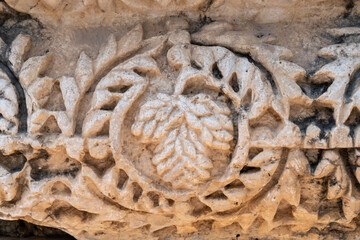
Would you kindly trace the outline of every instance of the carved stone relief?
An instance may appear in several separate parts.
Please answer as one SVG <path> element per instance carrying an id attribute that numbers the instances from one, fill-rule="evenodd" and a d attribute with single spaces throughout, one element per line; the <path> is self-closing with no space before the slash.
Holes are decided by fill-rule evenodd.
<path id="1" fill-rule="evenodd" d="M 10 220 L 21 219 L 34 223 L 61 229 L 80 239 L 133 239 L 143 237 L 158 239 L 177 234 L 202 233 L 202 226 L 209 226 L 214 232 L 235 226 L 237 232 L 251 236 L 264 236 L 280 229 L 294 233 L 305 233 L 314 228 L 321 230 L 334 226 L 342 230 L 354 230 L 359 223 L 360 203 L 360 93 L 358 73 L 360 66 L 360 47 L 358 43 L 341 43 L 322 47 L 317 55 L 329 60 L 312 74 L 291 60 L 294 55 L 288 48 L 274 44 L 272 36 L 258 36 L 237 29 L 230 23 L 218 21 L 204 25 L 197 31 L 190 31 L 188 21 L 173 19 L 166 22 L 167 32 L 148 37 L 140 23 L 121 36 L 110 34 L 95 56 L 82 51 L 78 56 L 72 73 L 58 76 L 48 73 L 59 64 L 51 51 L 38 55 L 31 53 L 31 36 L 20 33 L 8 44 L 0 40 L 1 59 L 0 64 L 0 218 Z M 54 9 L 64 5 L 64 1 L 12 1 L 7 3 L 19 11 L 29 12 L 39 6 Z M 358 34 L 359 28 L 334 28 L 327 33 L 335 37 Z M 99 1 L 84 1 L 84 6 L 96 4 L 105 11 L 114 1 Z M 176 1 L 156 1 L 162 6 L 178 6 Z M 124 4 L 148 7 L 137 2 L 123 0 Z M 198 1 L 190 1 L 188 7 L 202 4 Z"/>

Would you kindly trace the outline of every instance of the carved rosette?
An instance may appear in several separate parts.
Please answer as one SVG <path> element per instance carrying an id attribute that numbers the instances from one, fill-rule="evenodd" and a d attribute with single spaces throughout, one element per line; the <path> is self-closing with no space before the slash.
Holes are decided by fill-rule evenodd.
<path id="1" fill-rule="evenodd" d="M 343 44 L 323 48 L 318 54 L 335 60 L 324 66 L 309 78 L 305 70 L 291 61 L 291 52 L 283 47 L 268 44 L 273 40 L 266 37 L 261 38 L 233 30 L 231 25 L 226 23 L 211 23 L 192 35 L 182 27 L 183 23 L 164 35 L 143 39 L 142 27 L 138 25 L 118 40 L 112 34 L 93 60 L 84 52 L 80 53 L 73 76 L 46 76 L 52 59 L 51 54 L 24 59 L 30 39 L 20 34 L 8 50 L 8 70 L 15 74 L 0 72 L 0 93 L 1 166 L 1 211 L 10 219 L 20 218 L 50 226 L 59 226 L 76 217 L 76 225 L 66 226 L 65 230 L 78 237 L 97 236 L 104 230 L 115 236 L 124 225 L 130 230 L 143 228 L 152 233 L 175 226 L 178 233 L 197 231 L 196 223 L 209 220 L 215 228 L 238 224 L 243 232 L 256 230 L 265 233 L 282 226 L 289 226 L 295 231 L 306 231 L 313 227 L 321 229 L 334 222 L 345 228 L 354 228 L 354 220 L 360 212 L 359 112 L 358 85 L 354 84 L 353 76 L 359 69 L 359 45 Z M 24 112 L 19 111 L 19 101 L 26 101 L 27 118 L 24 122 Z M 330 206 L 332 211 L 319 211 L 324 206 Z M 15 85 L 16 78 L 21 86 L 22 94 Z M 24 123 L 28 128 L 19 128 Z"/>

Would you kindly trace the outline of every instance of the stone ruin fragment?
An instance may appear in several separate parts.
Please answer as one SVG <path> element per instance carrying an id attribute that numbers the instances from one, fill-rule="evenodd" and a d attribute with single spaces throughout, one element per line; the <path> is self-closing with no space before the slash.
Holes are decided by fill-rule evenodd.
<path id="1" fill-rule="evenodd" d="M 59 236 L 80 239 L 263 239 L 356 239 L 360 234 L 360 29 L 360 1 L 345 0 L 122 0 L 0 0 L 0 220 L 0 236 Z M 20 225 L 28 230 L 21 235 Z"/>

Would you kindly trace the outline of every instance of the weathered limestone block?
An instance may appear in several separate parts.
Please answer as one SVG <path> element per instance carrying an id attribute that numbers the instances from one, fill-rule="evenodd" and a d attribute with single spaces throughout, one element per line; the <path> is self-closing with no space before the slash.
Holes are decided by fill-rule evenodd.
<path id="1" fill-rule="evenodd" d="M 39 225 L 58 228 L 79 239 L 179 239 L 186 238 L 213 239 L 247 239 L 252 237 L 293 238 L 317 238 L 335 229 L 341 233 L 359 231 L 360 217 L 360 50 L 359 27 L 343 27 L 356 18 L 358 4 L 351 1 L 217 1 L 79 0 L 74 1 L 58 0 L 6 0 L 0 7 L 1 18 L 0 41 L 0 218 L 7 220 L 21 219 Z M 301 37 L 314 28 L 313 22 L 298 23 L 299 36 L 290 35 L 298 29 L 287 29 L 285 21 L 292 17 L 305 18 L 307 11 L 315 13 L 311 21 L 323 20 L 324 24 L 304 41 Z M 277 23 L 257 31 L 258 25 L 231 21 L 236 14 L 232 8 L 239 9 L 245 5 L 249 15 L 240 17 L 258 23 Z M 354 17 L 337 27 L 325 21 L 329 16 Z M 298 52 L 305 50 L 318 52 L 308 57 Z M 302 11 L 283 16 L 289 9 Z M 205 16 L 200 20 L 195 17 L 200 12 Z M 141 16 L 152 11 L 154 16 Z M 310 63 L 305 58 L 319 59 Z"/>

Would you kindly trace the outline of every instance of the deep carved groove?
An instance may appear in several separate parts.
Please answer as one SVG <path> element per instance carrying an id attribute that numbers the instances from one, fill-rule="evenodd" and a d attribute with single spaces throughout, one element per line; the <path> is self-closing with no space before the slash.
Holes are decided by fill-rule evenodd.
<path id="1" fill-rule="evenodd" d="M 272 176 L 271 180 L 264 186 L 260 192 L 253 197 L 252 201 L 256 202 L 255 201 L 260 198 L 265 194 L 272 188 L 277 184 L 279 177 L 282 173 L 284 170 L 286 162 L 287 161 L 290 150 L 286 148 L 282 150 L 281 159 L 280 157 L 280 162 L 275 172 Z"/>
<path id="2" fill-rule="evenodd" d="M 4 155 L 0 153 L 0 165 L 5 168 L 5 169 L 11 173 L 17 172 L 22 170 L 26 162 L 26 159 L 24 155 L 20 152 L 15 152 L 14 154 L 8 155 Z"/>
<path id="3" fill-rule="evenodd" d="M 221 191 L 219 190 L 205 197 L 205 199 L 210 199 L 221 200 L 225 200 L 227 199 L 226 195 Z"/>
<path id="4" fill-rule="evenodd" d="M 238 80 L 237 75 L 238 74 L 234 73 L 233 74 L 230 81 L 230 85 L 234 91 L 235 92 L 239 92 L 240 88 Z"/>
<path id="5" fill-rule="evenodd" d="M 305 134 L 307 128 L 310 124 L 314 124 L 321 129 L 320 139 L 326 138 L 328 133 L 335 125 L 335 121 L 333 117 L 333 110 L 328 107 L 315 104 L 311 106 L 304 106 L 295 104 L 290 106 L 290 115 L 289 120 L 293 122 L 298 125 L 302 133 Z"/>
<path id="6" fill-rule="evenodd" d="M 223 76 L 219 68 L 218 67 L 217 63 L 214 63 L 213 67 L 212 68 L 212 74 L 216 77 L 214 78 L 221 79 L 223 78 Z"/>
<path id="7" fill-rule="evenodd" d="M 345 97 L 345 101 L 346 103 L 350 103 L 351 99 L 350 99 L 355 91 L 359 88 L 360 84 L 360 70 L 357 70 L 353 76 L 351 76 L 350 80 L 346 88 L 344 96 Z"/>
<path id="8" fill-rule="evenodd" d="M 135 203 L 138 202 L 138 201 L 141 196 L 143 192 L 143 191 L 139 184 L 135 182 L 132 184 L 133 188 L 133 200 Z"/>
<path id="9" fill-rule="evenodd" d="M 192 214 L 193 216 L 198 217 L 202 215 L 205 215 L 211 212 L 212 211 L 210 207 L 200 201 L 198 198 L 194 197 L 190 199 L 190 203 L 193 207 Z"/>
<path id="10" fill-rule="evenodd" d="M 225 190 L 238 189 L 244 188 L 245 187 L 243 183 L 238 179 L 235 180 L 225 186 Z"/>
<path id="11" fill-rule="evenodd" d="M 353 108 L 347 120 L 345 121 L 345 125 L 349 127 L 350 128 L 350 132 L 349 134 L 353 139 L 355 131 L 357 127 L 360 123 L 360 112 L 357 108 Z"/>

